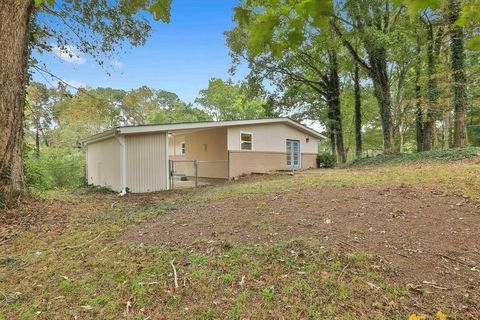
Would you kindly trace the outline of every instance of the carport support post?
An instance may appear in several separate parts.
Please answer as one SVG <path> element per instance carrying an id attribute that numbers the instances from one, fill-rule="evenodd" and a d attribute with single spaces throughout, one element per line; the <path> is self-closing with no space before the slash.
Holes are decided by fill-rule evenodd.
<path id="1" fill-rule="evenodd" d="M 194 164 L 195 178 L 195 187 L 198 187 L 198 160 L 194 160 Z"/>

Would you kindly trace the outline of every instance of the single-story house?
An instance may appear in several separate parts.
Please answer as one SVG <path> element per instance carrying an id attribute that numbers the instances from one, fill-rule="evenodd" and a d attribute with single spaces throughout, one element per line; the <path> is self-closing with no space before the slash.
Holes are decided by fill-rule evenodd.
<path id="1" fill-rule="evenodd" d="M 127 191 L 137 193 L 171 189 L 173 175 L 180 174 L 191 177 L 196 164 L 197 176 L 208 178 L 229 179 L 254 172 L 259 173 L 271 171 L 304 169 L 316 167 L 316 156 L 318 152 L 318 141 L 326 138 L 316 131 L 288 118 L 207 122 L 128 126 L 118 127 L 90 137 L 82 141 L 86 147 L 86 174 L 89 184 L 106 187 L 118 192 Z"/>

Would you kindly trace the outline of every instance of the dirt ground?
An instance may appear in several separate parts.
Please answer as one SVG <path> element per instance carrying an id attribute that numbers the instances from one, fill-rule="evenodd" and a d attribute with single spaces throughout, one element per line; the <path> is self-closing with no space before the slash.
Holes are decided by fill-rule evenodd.
<path id="1" fill-rule="evenodd" d="M 396 283 L 405 285 L 412 290 L 435 292 L 440 300 L 446 298 L 460 302 L 468 299 L 479 302 L 480 286 L 480 228 L 479 219 L 480 209 L 466 197 L 445 195 L 435 189 L 408 187 L 374 188 L 347 187 L 339 188 L 308 188 L 291 194 L 253 195 L 184 207 L 136 226 L 124 233 L 123 240 L 139 244 L 155 244 L 211 252 L 224 246 L 241 244 L 256 245 L 281 242 L 295 238 L 305 238 L 311 245 L 327 247 L 342 247 L 373 252 L 393 267 L 394 272 L 387 276 Z"/>

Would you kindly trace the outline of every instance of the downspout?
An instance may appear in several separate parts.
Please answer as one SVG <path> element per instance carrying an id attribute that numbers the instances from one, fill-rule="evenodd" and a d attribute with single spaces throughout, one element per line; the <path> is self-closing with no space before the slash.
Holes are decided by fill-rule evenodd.
<path id="1" fill-rule="evenodd" d="M 116 132 L 115 136 L 120 146 L 120 180 L 121 190 L 120 194 L 124 196 L 127 192 L 127 187 L 126 166 L 126 153 L 125 140 L 123 135 L 118 135 Z"/>

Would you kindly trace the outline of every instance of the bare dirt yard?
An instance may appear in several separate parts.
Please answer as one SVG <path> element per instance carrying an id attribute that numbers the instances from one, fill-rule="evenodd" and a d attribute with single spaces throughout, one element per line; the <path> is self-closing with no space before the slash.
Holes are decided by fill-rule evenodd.
<path id="1" fill-rule="evenodd" d="M 0 318 L 50 318 L 216 319 L 480 319 L 480 162 L 475 160 L 454 163 L 307 171 L 292 175 L 253 177 L 220 186 L 122 197 L 112 194 L 88 189 L 51 193 L 25 200 L 23 204 L 0 215 Z"/>

